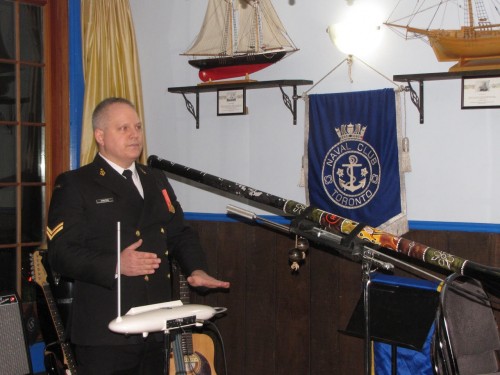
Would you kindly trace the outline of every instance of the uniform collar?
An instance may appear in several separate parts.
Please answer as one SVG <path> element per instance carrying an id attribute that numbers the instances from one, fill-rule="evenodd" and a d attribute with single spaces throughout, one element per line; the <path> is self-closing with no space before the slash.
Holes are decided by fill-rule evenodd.
<path id="1" fill-rule="evenodd" d="M 128 168 L 124 168 L 111 161 L 105 157 L 100 153 L 99 152 L 99 156 L 115 170 L 121 175 L 125 169 L 128 169 L 132 171 L 133 175 L 137 175 L 137 171 L 135 163 L 132 163 Z"/>

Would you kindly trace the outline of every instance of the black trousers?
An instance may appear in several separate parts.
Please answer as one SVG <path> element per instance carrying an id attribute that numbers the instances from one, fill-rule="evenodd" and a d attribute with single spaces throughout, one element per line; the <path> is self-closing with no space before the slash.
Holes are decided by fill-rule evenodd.
<path id="1" fill-rule="evenodd" d="M 166 373 L 166 364 L 165 360 L 166 352 L 165 346 L 163 342 L 149 341 L 139 344 L 115 346 L 75 346 L 75 353 L 78 375 L 161 375 Z"/>

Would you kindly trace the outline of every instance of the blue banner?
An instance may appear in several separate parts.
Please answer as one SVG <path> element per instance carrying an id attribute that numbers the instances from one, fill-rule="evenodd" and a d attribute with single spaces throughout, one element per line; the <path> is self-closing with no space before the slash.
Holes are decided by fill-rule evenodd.
<path id="1" fill-rule="evenodd" d="M 434 323 L 430 329 L 422 350 L 419 351 L 401 347 L 397 347 L 396 357 L 397 356 L 396 362 L 397 374 L 400 375 L 434 375 L 432 360 L 431 349 L 432 341 L 434 333 Z M 393 372 L 392 353 L 392 349 L 391 345 L 379 342 L 374 342 L 374 375 L 391 375 Z"/>
<path id="2" fill-rule="evenodd" d="M 400 235 L 407 231 L 406 209 L 401 184 L 403 176 L 400 172 L 399 163 L 398 139 L 395 92 L 392 88 L 368 91 L 344 93 L 316 94 L 309 96 L 309 126 L 307 148 L 307 184 L 309 204 L 337 215 Z"/>

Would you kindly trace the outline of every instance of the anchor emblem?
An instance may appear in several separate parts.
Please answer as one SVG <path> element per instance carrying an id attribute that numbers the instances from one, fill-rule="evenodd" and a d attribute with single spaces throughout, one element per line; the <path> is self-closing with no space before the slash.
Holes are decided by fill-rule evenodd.
<path id="1" fill-rule="evenodd" d="M 348 156 L 349 163 L 341 166 L 346 168 L 347 174 L 349 177 L 349 181 L 347 182 L 342 179 L 344 173 L 344 169 L 338 169 L 337 173 L 339 177 L 339 184 L 342 189 L 352 192 L 351 193 L 363 188 L 366 186 L 366 178 L 364 178 L 356 185 L 357 179 L 355 175 L 355 167 L 362 167 L 362 164 L 359 164 L 357 156 L 353 155 Z M 365 177 L 367 173 L 366 168 L 361 169 L 361 176 Z"/>
<path id="2" fill-rule="evenodd" d="M 381 168 L 379 159 L 376 150 L 368 143 L 363 140 L 364 133 L 367 127 L 360 124 L 348 124 L 334 129 L 341 140 L 332 146 L 325 154 L 323 162 L 321 178 L 323 187 L 329 199 L 337 206 L 350 210 L 362 207 L 369 203 L 376 195 L 380 185 L 381 175 Z"/>

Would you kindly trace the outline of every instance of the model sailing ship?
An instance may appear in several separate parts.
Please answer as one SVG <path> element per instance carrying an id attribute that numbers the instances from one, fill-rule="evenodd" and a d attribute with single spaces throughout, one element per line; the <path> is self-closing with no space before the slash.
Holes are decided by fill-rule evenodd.
<path id="1" fill-rule="evenodd" d="M 199 69 L 199 77 L 204 82 L 245 76 L 265 68 L 279 61 L 289 54 L 298 50 L 289 37 L 270 0 L 209 0 L 203 24 L 199 33 L 191 47 L 182 54 L 195 57 L 188 63 Z"/>
<path id="2" fill-rule="evenodd" d="M 429 1 L 417 0 L 414 11 L 411 15 L 394 20 L 394 11 L 385 23 L 388 27 L 406 30 L 405 37 L 414 36 L 426 36 L 432 48 L 438 61 L 457 61 L 457 63 L 448 70 L 455 71 L 493 69 L 500 69 L 500 3 L 496 0 L 463 0 L 463 6 L 459 6 L 457 0 L 434 0 L 432 5 Z M 453 9 L 463 20 L 461 27 L 453 29 L 436 28 L 434 24 L 438 21 L 449 20 L 449 14 Z M 426 28 L 420 28 L 409 25 L 422 19 L 423 14 L 431 14 Z"/>

